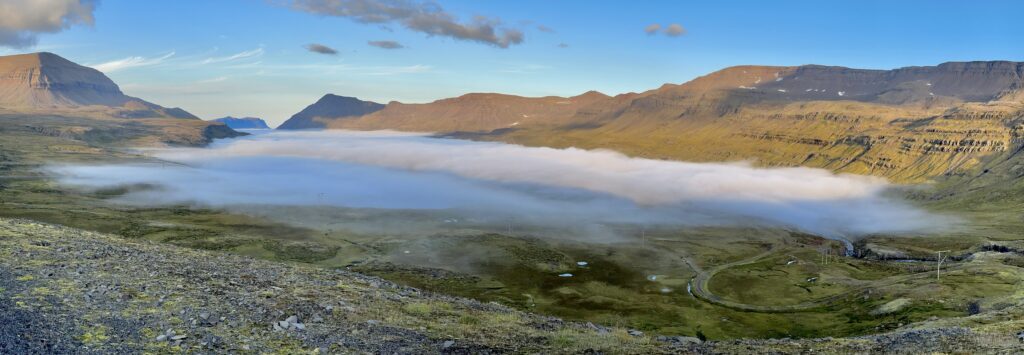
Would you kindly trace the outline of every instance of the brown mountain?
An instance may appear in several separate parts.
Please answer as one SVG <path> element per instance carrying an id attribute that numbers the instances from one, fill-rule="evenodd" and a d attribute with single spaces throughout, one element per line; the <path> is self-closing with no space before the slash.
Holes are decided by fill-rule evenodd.
<path id="1" fill-rule="evenodd" d="M 14 130 L 87 141 L 94 143 L 136 145 L 169 144 L 202 145 L 216 138 L 232 137 L 240 134 L 222 124 L 206 122 L 180 108 L 167 108 L 124 94 L 114 82 L 97 70 L 79 65 L 52 53 L 43 52 L 0 57 L 0 130 Z"/>
<path id="2" fill-rule="evenodd" d="M 53 53 L 42 52 L 36 53 L 6 56 L 0 56 L 0 108 L 21 112 L 52 112 L 73 110 L 105 112 L 115 117 L 134 118 L 150 118 L 154 117 L 199 119 L 193 115 L 179 108 L 166 108 L 123 94 L 114 82 L 97 70 L 76 64 Z"/>
<path id="3" fill-rule="evenodd" d="M 378 129 L 382 128 L 413 131 L 486 131 L 523 125 L 548 124 L 567 124 L 576 113 L 585 107 L 609 99 L 606 95 L 592 91 L 581 95 L 567 98 L 553 96 L 534 98 L 491 93 L 469 94 L 454 98 L 440 100 L 425 104 L 406 104 L 395 102 L 390 103 L 382 110 L 358 118 L 330 122 L 327 127 L 334 128 L 367 129 Z"/>
<path id="4" fill-rule="evenodd" d="M 762 166 L 814 166 L 845 172 L 885 176 L 898 181 L 923 181 L 941 176 L 968 174 L 980 168 L 989 158 L 1021 148 L 1024 119 L 1024 63 L 992 61 L 988 62 L 957 62 L 889 70 L 870 70 L 814 65 L 786 67 L 742 66 L 727 68 L 682 84 L 667 84 L 654 90 L 611 97 L 593 92 L 570 98 L 549 97 L 531 98 L 497 94 L 471 94 L 424 104 L 392 103 L 372 114 L 340 120 L 326 120 L 328 128 L 454 132 L 465 137 L 558 147 L 611 148 L 636 156 L 694 161 L 721 161 L 750 160 Z"/>
<path id="5" fill-rule="evenodd" d="M 1024 81 L 1024 64 L 1009 62 L 948 63 L 933 67 L 912 67 L 886 71 L 817 66 L 787 67 L 748 66 L 728 68 L 680 85 L 666 85 L 611 106 L 597 125 L 582 127 L 526 127 L 491 138 L 541 145 L 615 148 L 632 155 L 695 161 L 755 160 L 759 165 L 823 167 L 837 171 L 885 176 L 901 181 L 921 181 L 944 175 L 964 174 L 979 166 L 983 158 L 1020 147 L 1022 106 L 1019 91 Z"/>
<path id="6" fill-rule="evenodd" d="M 329 123 L 334 121 L 362 116 L 381 110 L 385 106 L 378 103 L 367 101 L 363 101 L 353 97 L 345 97 L 332 94 L 327 94 L 313 104 L 308 106 L 298 113 L 294 115 L 277 127 L 277 129 L 317 129 L 326 128 Z"/>

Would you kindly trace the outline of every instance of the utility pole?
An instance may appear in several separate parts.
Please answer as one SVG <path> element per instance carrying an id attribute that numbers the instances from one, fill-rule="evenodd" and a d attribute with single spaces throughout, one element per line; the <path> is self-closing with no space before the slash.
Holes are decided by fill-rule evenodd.
<path id="1" fill-rule="evenodd" d="M 948 258 L 948 254 L 952 251 L 948 250 L 944 250 L 946 251 L 938 251 L 937 254 L 938 254 L 937 259 L 937 272 L 936 277 L 937 275 L 937 281 L 941 280 L 940 279 L 941 273 L 941 266 L 944 261 L 944 260 Z M 943 253 L 947 253 L 944 257 Z"/>

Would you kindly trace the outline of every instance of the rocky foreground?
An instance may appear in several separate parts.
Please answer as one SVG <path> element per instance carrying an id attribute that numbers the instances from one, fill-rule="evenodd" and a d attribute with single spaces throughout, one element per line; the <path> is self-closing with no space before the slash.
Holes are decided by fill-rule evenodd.
<path id="1" fill-rule="evenodd" d="M 568 322 L 520 312 L 502 306 L 433 294 L 355 273 L 260 260 L 228 254 L 193 250 L 20 220 L 0 219 L 0 354 L 129 353 L 649 353 L 907 353 L 935 352 L 1022 353 L 1024 344 L 1017 340 L 1015 328 L 1024 328 L 1020 307 L 970 317 L 961 322 L 941 321 L 934 326 L 909 327 L 899 332 L 858 338 L 789 340 L 740 340 L 703 343 L 694 338 L 650 336 L 639 331 Z"/>

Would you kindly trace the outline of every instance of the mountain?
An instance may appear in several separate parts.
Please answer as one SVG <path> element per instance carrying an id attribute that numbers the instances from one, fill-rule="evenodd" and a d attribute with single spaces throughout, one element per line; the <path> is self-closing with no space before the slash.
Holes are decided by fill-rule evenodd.
<path id="1" fill-rule="evenodd" d="M 270 128 L 263 119 L 253 117 L 247 117 L 237 118 L 230 116 L 211 120 L 213 122 L 219 122 L 224 124 L 233 129 L 268 129 Z"/>
<path id="2" fill-rule="evenodd" d="M 883 176 L 901 182 L 920 182 L 943 176 L 973 174 L 986 158 L 1021 147 L 1021 118 L 1024 106 L 1020 93 L 1024 79 L 1024 64 L 1009 62 L 966 62 L 927 67 L 911 67 L 886 71 L 817 66 L 785 67 L 748 66 L 728 68 L 680 85 L 666 85 L 630 98 L 605 109 L 589 127 L 524 127 L 515 132 L 504 132 L 491 139 L 513 140 L 517 143 L 564 147 L 609 148 L 640 156 L 695 161 L 752 160 L 763 166 L 811 166 L 852 173 Z"/>
<path id="3" fill-rule="evenodd" d="M 554 147 L 610 148 L 635 156 L 692 161 L 751 161 L 760 166 L 812 166 L 842 172 L 882 176 L 899 182 L 920 182 L 942 177 L 974 174 L 993 157 L 1021 149 L 1024 138 L 1024 62 L 982 61 L 875 70 L 815 65 L 793 66 L 733 66 L 681 84 L 666 84 L 654 90 L 611 97 L 595 92 L 568 98 L 551 97 L 531 98 L 497 94 L 471 94 L 424 104 L 391 103 L 378 112 L 339 120 L 325 120 L 327 128 L 380 129 L 441 132 L 469 138 Z"/>
<path id="4" fill-rule="evenodd" d="M 276 129 L 313 129 L 326 128 L 328 122 L 357 117 L 375 112 L 384 108 L 384 105 L 375 102 L 363 101 L 353 97 L 345 97 L 332 94 L 327 94 L 313 104 L 308 106 L 285 121 Z"/>
<path id="5" fill-rule="evenodd" d="M 166 108 L 140 99 L 125 95 L 113 81 L 97 70 L 77 64 L 52 53 L 40 53 L 0 56 L 0 130 L 18 133 L 45 135 L 83 141 L 93 144 L 138 146 L 174 144 L 187 145 L 203 145 L 215 139 L 239 136 L 239 133 L 220 123 L 206 122 L 180 108 Z"/>
<path id="6" fill-rule="evenodd" d="M 42 52 L 36 53 L 5 56 L 0 56 L 0 108 L 18 112 L 51 112 L 72 110 L 102 112 L 114 117 L 129 118 L 177 118 L 198 119 L 197 117 L 179 108 L 166 108 L 123 94 L 114 82 L 97 70 L 77 64 L 52 53 Z"/>
<path id="7" fill-rule="evenodd" d="M 566 98 L 553 96 L 534 98 L 492 93 L 478 93 L 422 104 L 389 103 L 384 109 L 358 118 L 332 121 L 326 125 L 330 128 L 371 129 L 392 129 L 414 131 L 486 131 L 523 125 L 569 123 L 568 119 L 586 106 L 608 99 L 607 95 L 592 91 L 581 95 Z"/>

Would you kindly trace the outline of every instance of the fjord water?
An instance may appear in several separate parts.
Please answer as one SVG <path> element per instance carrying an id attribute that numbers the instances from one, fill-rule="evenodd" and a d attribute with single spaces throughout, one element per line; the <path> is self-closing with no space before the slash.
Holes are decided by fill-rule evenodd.
<path id="1" fill-rule="evenodd" d="M 144 164 L 76 165 L 48 166 L 62 184 L 88 190 L 126 188 L 114 202 L 136 205 L 188 205 L 230 209 L 272 217 L 282 207 L 366 209 L 380 211 L 424 211 L 433 224 L 469 222 L 504 224 L 511 219 L 518 224 L 569 228 L 583 225 L 748 226 L 782 227 L 827 236 L 850 238 L 865 234 L 923 232 L 946 227 L 944 220 L 884 194 L 891 186 L 879 178 L 834 174 L 825 170 L 805 168 L 756 168 L 747 163 L 691 163 L 632 158 L 612 151 L 524 147 L 510 144 L 437 138 L 429 135 L 383 131 L 367 132 L 341 131 L 254 132 L 252 136 L 218 141 L 206 148 L 169 148 L 144 151 L 157 160 Z"/>

